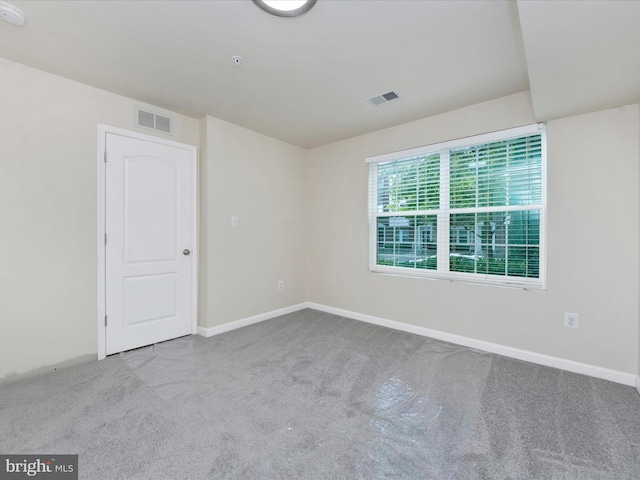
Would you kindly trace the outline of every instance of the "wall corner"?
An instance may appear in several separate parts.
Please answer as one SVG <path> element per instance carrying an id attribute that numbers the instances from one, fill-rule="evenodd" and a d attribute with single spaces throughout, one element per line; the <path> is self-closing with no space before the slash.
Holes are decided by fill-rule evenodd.
<path id="1" fill-rule="evenodd" d="M 198 323 L 199 327 L 206 327 L 208 319 L 208 251 L 208 224 L 207 220 L 208 202 L 207 188 L 208 184 L 208 137 L 207 132 L 208 120 L 208 116 L 204 116 L 199 121 L 199 131 L 198 188 L 198 233 L 199 255 L 199 280 L 198 303 Z"/>

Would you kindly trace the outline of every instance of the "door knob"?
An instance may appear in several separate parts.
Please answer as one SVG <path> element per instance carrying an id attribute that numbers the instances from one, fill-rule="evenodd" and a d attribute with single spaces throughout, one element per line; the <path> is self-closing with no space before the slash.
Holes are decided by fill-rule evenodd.
<path id="1" fill-rule="evenodd" d="M 191 251 L 188 249 L 184 249 L 183 251 L 183 255 L 187 256 L 190 255 Z"/>

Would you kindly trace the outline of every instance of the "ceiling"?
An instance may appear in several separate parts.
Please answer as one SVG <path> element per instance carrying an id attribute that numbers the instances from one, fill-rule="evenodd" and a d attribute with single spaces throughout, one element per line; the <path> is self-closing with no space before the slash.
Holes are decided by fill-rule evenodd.
<path id="1" fill-rule="evenodd" d="M 77 81 L 197 118 L 208 114 L 302 147 L 312 147 L 530 89 L 534 110 L 539 121 L 640 102 L 640 1 L 535 1 L 319 0 L 310 12 L 299 18 L 271 17 L 248 0 L 76 1 L 11 1 L 28 15 L 22 29 L 0 21 L 0 56 Z M 366 99 L 391 90 L 398 92 L 401 99 L 376 107 Z M 232 60 L 234 54 L 245 60 L 239 67 Z"/>

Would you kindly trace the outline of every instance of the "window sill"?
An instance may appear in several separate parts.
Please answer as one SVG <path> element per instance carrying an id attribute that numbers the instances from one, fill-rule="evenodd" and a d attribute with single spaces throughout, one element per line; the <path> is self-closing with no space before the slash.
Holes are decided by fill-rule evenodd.
<path id="1" fill-rule="evenodd" d="M 373 265 L 369 267 L 371 273 L 418 279 L 424 279 L 446 281 L 453 283 L 462 283 L 479 285 L 492 286 L 542 292 L 546 291 L 546 285 L 544 281 L 540 279 L 525 279 L 521 277 L 491 275 L 485 274 L 471 274 L 459 272 L 439 272 L 435 270 L 408 269 L 408 268 Z"/>

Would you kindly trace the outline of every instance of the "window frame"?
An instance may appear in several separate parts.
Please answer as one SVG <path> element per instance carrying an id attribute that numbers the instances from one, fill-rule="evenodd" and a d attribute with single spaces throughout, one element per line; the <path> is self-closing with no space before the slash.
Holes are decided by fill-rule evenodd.
<path id="1" fill-rule="evenodd" d="M 368 174 L 369 184 L 368 212 L 369 224 L 369 271 L 376 273 L 435 279 L 537 290 L 546 290 L 547 238 L 547 158 L 546 125 L 539 123 L 437 143 L 425 146 L 368 157 L 364 160 L 369 164 Z M 378 264 L 378 218 L 396 216 L 387 214 L 381 216 L 378 211 L 378 164 L 418 156 L 426 156 L 440 153 L 439 175 L 440 179 L 439 188 L 440 201 L 438 209 L 431 209 L 426 213 L 415 213 L 421 210 L 393 212 L 398 216 L 417 216 L 436 215 L 437 223 L 436 239 L 437 243 L 437 270 L 431 270 Z M 450 150 L 503 141 L 537 134 L 541 135 L 541 204 L 493 207 L 450 208 Z M 519 211 L 532 210 L 539 211 L 540 218 L 539 231 L 539 277 L 534 278 L 450 271 L 450 219 L 453 214 L 490 212 L 490 211 Z"/>

